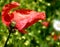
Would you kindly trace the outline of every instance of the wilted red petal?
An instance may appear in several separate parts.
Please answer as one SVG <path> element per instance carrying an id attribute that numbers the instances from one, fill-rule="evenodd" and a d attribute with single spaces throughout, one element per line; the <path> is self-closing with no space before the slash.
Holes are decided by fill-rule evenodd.
<path id="1" fill-rule="evenodd" d="M 43 24 L 43 25 L 47 27 L 49 26 L 49 22 L 47 21 L 41 23 Z"/>
<path id="2" fill-rule="evenodd" d="M 26 19 L 22 20 L 16 23 L 16 27 L 18 30 L 22 30 L 26 25 L 28 22 L 28 21 L 29 20 Z"/>
<path id="3" fill-rule="evenodd" d="M 12 17 L 10 13 L 9 15 L 9 12 L 11 9 L 16 7 L 20 5 L 16 2 L 12 2 L 12 3 L 5 5 L 2 10 L 2 22 L 6 24 L 8 26 L 11 21 L 11 20 L 13 17 L 13 15 Z"/>
<path id="4" fill-rule="evenodd" d="M 20 3 L 14 2 L 11 3 L 4 6 L 2 11 L 2 15 L 6 15 L 11 9 L 16 7 L 20 5 L 18 4 Z"/>
<path id="5" fill-rule="evenodd" d="M 46 17 L 44 12 L 37 12 L 32 10 L 24 9 L 17 10 L 13 12 L 10 14 L 9 13 L 10 9 L 14 8 L 18 6 L 19 6 L 18 3 L 15 2 L 13 3 L 8 4 L 3 7 L 2 15 L 2 19 L 3 23 L 7 24 L 6 25 L 10 23 L 11 22 L 15 21 L 16 22 L 16 26 L 15 26 L 21 33 L 25 32 L 25 28 L 27 28 L 35 23 L 39 20 L 44 20 L 45 18 Z M 7 17 L 6 18 L 6 16 L 7 16 Z"/>
<path id="6" fill-rule="evenodd" d="M 23 34 L 27 33 L 27 30 L 26 32 L 23 28 L 23 30 L 18 30 L 19 32 Z"/>
<path id="7" fill-rule="evenodd" d="M 18 10 L 14 12 L 13 11 L 14 17 L 13 21 L 14 21 L 18 22 L 16 23 L 16 27 L 19 31 L 20 30 L 27 28 L 37 22 L 39 21 L 37 20 L 41 20 L 45 19 L 45 13 L 41 12 L 40 13 L 35 11 L 22 9 L 23 10 Z"/>
<path id="8" fill-rule="evenodd" d="M 16 12 L 18 12 L 25 15 L 25 14 L 29 14 L 32 10 L 26 9 L 19 9 L 21 10 L 16 10 Z"/>

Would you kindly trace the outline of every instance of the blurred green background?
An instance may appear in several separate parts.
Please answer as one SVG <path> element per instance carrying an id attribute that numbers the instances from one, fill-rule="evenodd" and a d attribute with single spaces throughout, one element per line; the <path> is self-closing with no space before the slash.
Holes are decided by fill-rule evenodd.
<path id="1" fill-rule="evenodd" d="M 25 8 L 33 10 L 40 12 L 43 12 L 43 10 L 46 14 L 46 21 L 50 22 L 49 23 L 49 27 L 47 28 L 40 23 L 44 22 L 42 21 L 41 20 L 33 25 L 26 29 L 28 32 L 28 34 L 24 34 L 24 35 L 20 33 L 17 31 L 16 32 L 11 34 L 10 37 L 10 38 L 7 44 L 7 47 L 60 47 L 60 39 L 56 40 L 55 41 L 53 37 L 55 33 L 56 34 L 58 35 L 58 34 L 54 29 L 52 25 L 53 25 L 53 22 L 51 22 L 55 19 L 60 19 L 60 0 L 0 0 L 0 47 L 3 47 L 7 38 L 9 33 L 7 27 L 4 25 L 3 24 L 1 20 L 1 16 L 2 8 L 4 5 L 9 3 L 13 1 L 19 2 L 21 4 L 20 8 Z M 60 32 L 59 31 L 59 33 L 60 33 Z M 57 38 L 56 37 L 56 39 L 57 39 Z"/>

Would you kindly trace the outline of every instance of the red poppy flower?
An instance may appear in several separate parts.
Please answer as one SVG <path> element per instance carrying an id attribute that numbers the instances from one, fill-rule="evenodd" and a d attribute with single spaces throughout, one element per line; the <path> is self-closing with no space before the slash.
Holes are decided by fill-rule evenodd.
<path id="1" fill-rule="evenodd" d="M 25 33 L 25 31 L 26 33 L 25 28 L 27 28 L 35 23 L 39 20 L 44 20 L 45 18 L 46 17 L 44 12 L 38 12 L 31 10 L 25 9 L 15 10 L 14 12 L 10 13 L 9 12 L 11 9 L 16 7 L 19 6 L 19 3 L 15 2 L 11 2 L 13 3 L 8 4 L 3 7 L 2 14 L 2 22 L 8 26 L 12 23 L 11 22 L 15 21 L 16 23 L 16 24 L 15 28 L 19 30 L 21 33 Z"/>
<path id="2" fill-rule="evenodd" d="M 45 21 L 46 22 L 42 22 L 42 26 L 43 25 L 47 27 L 49 26 L 49 22 Z"/>
<path id="3" fill-rule="evenodd" d="M 53 37 L 53 38 L 55 41 L 58 40 L 58 36 L 55 34 Z"/>

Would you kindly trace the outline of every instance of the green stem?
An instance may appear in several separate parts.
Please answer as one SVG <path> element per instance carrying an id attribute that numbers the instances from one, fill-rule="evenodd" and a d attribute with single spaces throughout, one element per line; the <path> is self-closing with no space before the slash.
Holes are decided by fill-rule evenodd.
<path id="1" fill-rule="evenodd" d="M 7 43 L 10 37 L 11 32 L 9 32 L 9 34 L 4 46 L 5 47 L 7 47 Z"/>

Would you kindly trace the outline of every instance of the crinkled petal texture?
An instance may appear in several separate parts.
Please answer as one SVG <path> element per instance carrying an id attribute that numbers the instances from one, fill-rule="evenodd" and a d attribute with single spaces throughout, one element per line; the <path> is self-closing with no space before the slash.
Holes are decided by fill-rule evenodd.
<path id="1" fill-rule="evenodd" d="M 16 24 L 15 28 L 19 30 L 19 32 L 24 33 L 26 33 L 25 28 L 27 28 L 35 23 L 39 20 L 44 20 L 45 18 L 46 17 L 44 12 L 37 12 L 32 10 L 24 9 L 17 10 L 13 12 L 10 14 L 9 12 L 11 9 L 16 7 L 20 5 L 16 2 L 14 3 L 15 2 L 8 4 L 3 7 L 2 15 L 2 19 L 3 23 L 7 25 L 8 26 L 9 26 L 11 22 L 15 21 L 16 23 Z M 8 6 L 7 7 L 7 5 L 8 5 Z"/>
<path id="2" fill-rule="evenodd" d="M 6 24 L 8 27 L 11 21 L 14 16 L 10 14 L 9 13 L 9 12 L 11 9 L 16 7 L 19 6 L 19 3 L 15 2 L 11 2 L 13 3 L 7 4 L 5 5 L 2 10 L 2 22 Z"/>

